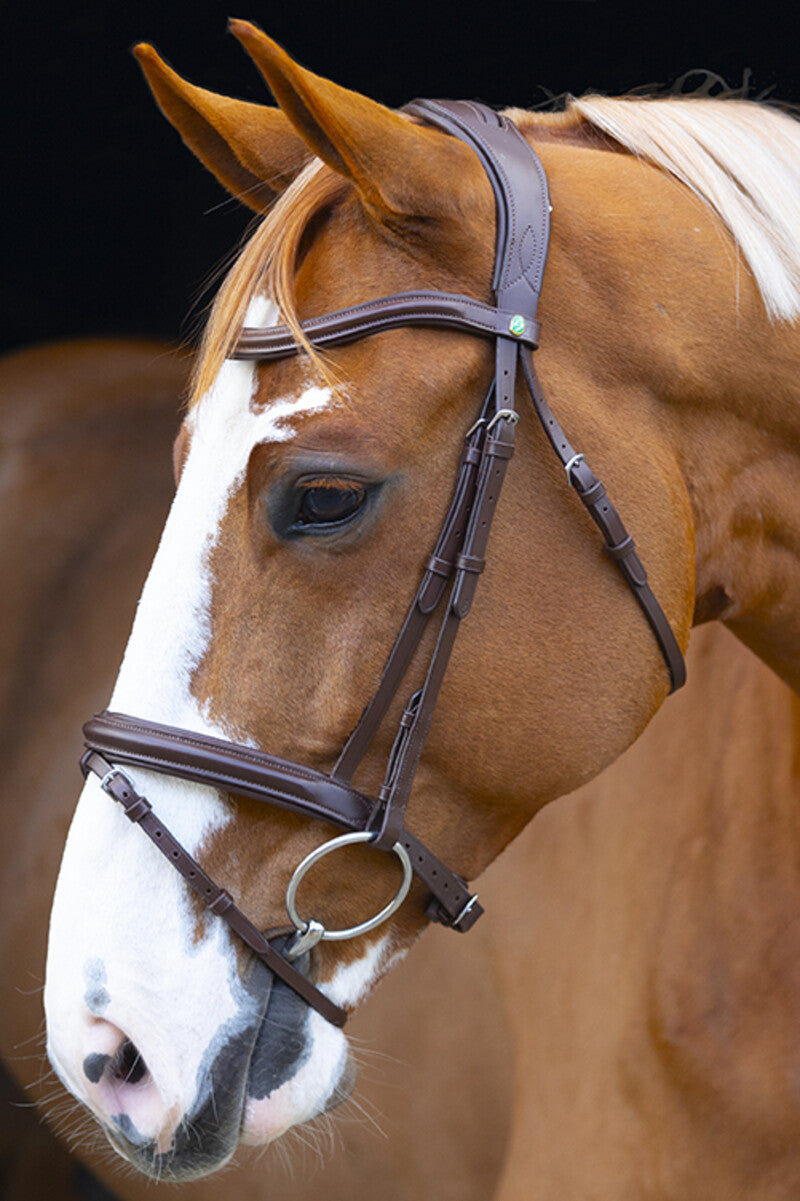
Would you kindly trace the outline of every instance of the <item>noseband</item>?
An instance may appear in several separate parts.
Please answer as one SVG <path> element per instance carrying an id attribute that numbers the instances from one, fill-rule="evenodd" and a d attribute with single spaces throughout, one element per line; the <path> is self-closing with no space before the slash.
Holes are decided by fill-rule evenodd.
<path id="1" fill-rule="evenodd" d="M 538 157 L 511 122 L 477 103 L 416 101 L 405 110 L 463 141 L 476 152 L 494 188 L 497 214 L 497 242 L 493 280 L 494 306 L 461 295 L 422 291 L 385 297 L 303 322 L 304 333 L 321 350 L 400 326 L 428 326 L 466 331 L 495 341 L 495 373 L 480 413 L 466 435 L 450 507 L 377 688 L 329 775 L 237 744 L 105 710 L 83 728 L 87 750 L 80 763 L 85 774 L 96 773 L 103 788 L 142 829 L 199 895 L 281 979 L 332 1023 L 343 1026 L 347 1015 L 293 965 L 321 939 L 355 938 L 386 920 L 404 899 L 414 874 L 429 891 L 428 918 L 462 932 L 471 928 L 484 910 L 464 880 L 438 860 L 403 824 L 406 807 L 458 628 L 469 612 L 484 563 L 491 523 L 514 446 L 516 376 L 520 367 L 536 414 L 573 487 L 604 536 L 605 548 L 637 600 L 664 656 L 674 692 L 685 680 L 684 660 L 670 624 L 651 590 L 633 542 L 599 480 L 569 442 L 543 395 L 531 357 L 538 343 L 537 305 L 548 251 L 550 208 L 545 174 Z M 293 874 L 287 894 L 287 910 L 298 933 L 291 942 L 272 945 L 176 841 L 119 765 L 139 766 L 273 804 L 328 823 L 345 831 L 307 856 Z M 332 931 L 297 913 L 296 892 L 301 878 L 317 859 L 350 842 L 364 842 L 400 858 L 404 880 L 395 898 L 374 918 L 346 930 Z M 442 608 L 436 643 L 423 680 L 403 711 L 377 799 L 354 789 L 351 780 L 398 691 L 433 614 Z M 278 359 L 299 353 L 289 328 L 243 329 L 232 357 L 256 361 Z"/>

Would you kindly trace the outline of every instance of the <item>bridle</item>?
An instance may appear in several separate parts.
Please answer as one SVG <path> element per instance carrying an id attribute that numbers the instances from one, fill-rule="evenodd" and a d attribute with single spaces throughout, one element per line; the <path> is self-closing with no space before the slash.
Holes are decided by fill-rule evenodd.
<path id="1" fill-rule="evenodd" d="M 536 312 L 548 250 L 550 207 L 545 172 L 535 152 L 507 118 L 478 103 L 422 100 L 409 105 L 406 111 L 462 140 L 476 152 L 492 184 L 496 200 L 497 238 L 493 283 L 494 306 L 463 295 L 424 291 L 388 296 L 306 321 L 302 329 L 320 350 L 403 325 L 457 329 L 495 340 L 495 374 L 478 418 L 466 434 L 449 509 L 379 683 L 329 775 L 231 742 L 105 710 L 86 724 L 82 771 L 99 775 L 102 789 L 121 805 L 198 894 L 283 981 L 332 1023 L 342 1026 L 348 1016 L 298 969 L 309 966 L 308 952 L 320 940 L 356 937 L 376 927 L 399 908 L 415 874 L 429 890 L 428 918 L 462 932 L 471 928 L 483 911 L 475 894 L 404 826 L 405 811 L 458 628 L 470 610 L 484 562 L 491 524 L 514 445 L 516 377 L 520 367 L 535 411 L 571 485 L 604 535 L 605 548 L 639 603 L 665 658 L 673 692 L 685 682 L 685 664 L 674 633 L 651 589 L 632 540 L 600 482 L 568 440 L 542 393 L 531 359 L 540 335 Z M 287 893 L 287 909 L 298 934 L 293 939 L 270 942 L 173 837 L 118 764 L 139 766 L 266 802 L 346 830 L 305 857 L 293 875 Z M 344 930 L 329 930 L 297 913 L 296 892 L 303 875 L 319 858 L 350 842 L 363 842 L 399 857 L 404 879 L 394 899 L 370 920 Z M 350 783 L 400 687 L 431 618 L 441 608 L 441 622 L 424 678 L 404 708 L 377 799 L 359 792 Z M 297 354 L 300 350 L 287 326 L 242 330 L 233 358 L 270 361 Z"/>

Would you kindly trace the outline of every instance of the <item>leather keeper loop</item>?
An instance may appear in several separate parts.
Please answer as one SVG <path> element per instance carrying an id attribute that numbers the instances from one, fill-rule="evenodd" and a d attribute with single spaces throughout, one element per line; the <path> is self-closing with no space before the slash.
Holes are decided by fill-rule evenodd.
<path id="1" fill-rule="evenodd" d="M 467 571 L 476 574 L 482 573 L 485 567 L 485 559 L 472 556 L 465 554 L 459 554 L 456 559 L 456 568 L 460 570 Z"/>
<path id="2" fill-rule="evenodd" d="M 574 484 L 581 500 L 586 507 L 590 507 L 596 504 L 606 496 L 606 491 L 604 486 L 599 479 L 588 490 L 582 491 L 578 485 Z"/>
<path id="3" fill-rule="evenodd" d="M 490 437 L 486 439 L 484 447 L 484 453 L 490 457 L 504 459 L 508 460 L 514 455 L 514 443 Z"/>
<path id="4" fill-rule="evenodd" d="M 139 797 L 130 805 L 123 805 L 125 814 L 131 822 L 138 823 L 146 814 L 152 810 L 151 804 L 143 797 Z"/>
<path id="5" fill-rule="evenodd" d="M 453 569 L 453 563 L 435 555 L 431 555 L 426 562 L 426 570 L 438 576 L 444 577 L 446 579 L 450 577 Z"/>
<path id="6" fill-rule="evenodd" d="M 628 535 L 624 540 L 619 543 L 614 545 L 606 544 L 604 549 L 609 556 L 616 561 L 623 559 L 634 552 L 635 547 L 632 536 Z"/>
<path id="7" fill-rule="evenodd" d="M 481 450 L 477 445 L 468 444 L 463 452 L 462 461 L 465 464 L 470 464 L 475 466 L 479 465 L 481 458 Z"/>
<path id="8" fill-rule="evenodd" d="M 231 908 L 234 903 L 233 899 L 228 892 L 224 888 L 220 888 L 219 893 L 215 899 L 207 904 L 208 909 L 217 916 L 221 916 Z"/>

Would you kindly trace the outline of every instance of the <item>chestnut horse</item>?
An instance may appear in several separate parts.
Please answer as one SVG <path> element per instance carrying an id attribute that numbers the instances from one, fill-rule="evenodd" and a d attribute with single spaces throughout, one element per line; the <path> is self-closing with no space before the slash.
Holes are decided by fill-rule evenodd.
<path id="1" fill-rule="evenodd" d="M 493 195 L 467 147 L 309 74 L 248 23 L 233 28 L 267 79 L 283 111 L 233 101 L 185 84 L 146 46 L 139 55 L 161 106 L 187 142 L 228 187 L 260 211 L 278 199 L 224 286 L 207 332 L 194 397 L 174 450 L 178 487 L 112 697 L 111 708 L 261 747 L 323 771 L 330 768 L 373 688 L 446 508 L 458 451 L 490 372 L 487 346 L 465 335 L 401 328 L 335 352 L 253 368 L 226 360 L 243 320 L 262 324 L 278 302 L 288 323 L 394 291 L 436 288 L 488 298 L 493 240 Z M 562 422 L 599 468 L 635 535 L 659 600 L 684 645 L 691 623 L 720 618 L 794 689 L 800 679 L 797 471 L 800 247 L 797 240 L 800 130 L 788 115 L 739 102 L 606 100 L 588 97 L 554 119 L 512 114 L 545 163 L 554 205 L 552 250 L 543 299 L 542 382 Z M 220 922 L 199 915 L 174 875 L 94 783 L 84 790 L 68 837 L 52 914 L 45 1001 L 50 1059 L 65 1084 L 102 1122 L 116 1148 L 145 1172 L 181 1181 L 226 1163 L 239 1141 L 261 1145 L 342 1100 L 353 1081 L 345 1036 L 241 953 Z M 532 420 L 523 420 L 479 598 L 454 654 L 409 810 L 408 827 L 466 879 L 478 875 L 541 807 L 600 773 L 640 735 L 668 693 L 663 662 L 646 624 L 599 549 Z M 136 775 L 180 841 L 231 890 L 260 930 L 284 930 L 283 895 L 294 866 L 327 835 L 320 824 L 143 771 Z M 670 1045 L 660 1070 L 699 1081 L 700 1102 L 736 1083 L 725 1130 L 754 1123 L 740 1095 L 745 1084 L 779 1115 L 768 1129 L 770 1152 L 740 1166 L 770 1179 L 796 1127 L 791 1088 L 774 1061 L 765 1074 L 738 1040 L 748 1028 L 727 985 L 754 976 L 733 971 L 694 1007 L 677 988 L 671 1012 L 667 988 L 648 997 L 652 1039 Z M 527 1009 L 536 967 L 525 941 L 526 890 L 516 888 L 513 914 L 495 941 L 518 1049 L 513 1137 L 498 1197 L 523 1198 L 546 1186 L 585 1197 L 574 1149 L 543 1149 L 534 1130 L 543 1087 L 527 1031 L 540 1020 Z M 379 936 L 314 949 L 316 981 L 336 1003 L 352 1009 L 425 927 L 425 890 L 416 888 Z M 328 926 L 353 924 L 381 905 L 396 883 L 390 861 L 355 848 L 310 876 L 302 903 Z M 598 1179 L 610 1179 L 620 1158 L 630 1161 L 629 1194 L 668 1193 L 670 1140 L 633 1155 L 623 1134 Z M 573 1075 L 573 1112 L 597 1111 L 586 1135 L 613 1123 L 596 1081 L 602 1058 Z M 718 1004 L 721 1029 L 740 1053 L 720 1076 L 694 1028 L 713 1025 Z M 358 785 L 374 794 L 390 747 L 387 727 L 365 763 Z M 627 1103 L 645 1112 L 644 1052 L 626 1066 Z M 726 862 L 718 895 L 738 898 L 724 834 L 711 825 L 704 835 Z M 783 950 L 791 941 L 792 916 L 773 941 L 788 1011 L 794 996 Z M 765 877 L 783 896 L 785 858 L 766 856 Z M 687 1097 L 681 1116 L 689 1139 L 695 1110 Z"/>
<path id="2" fill-rule="evenodd" d="M 3 837 L 0 843 L 0 954 L 6 967 L 0 975 L 0 1051 L 7 1066 L 40 1104 L 53 1126 L 121 1199 L 151 1197 L 153 1186 L 124 1172 L 73 1102 L 46 1069 L 41 1021 L 41 990 L 50 900 L 74 802 L 76 732 L 84 713 L 99 706 L 108 694 L 173 487 L 169 451 L 188 378 L 189 358 L 158 342 L 107 340 L 61 343 L 23 350 L 0 360 L 0 424 L 3 430 L 0 517 L 7 575 L 14 585 L 2 590 Z M 210 1201 L 235 1193 L 244 1201 L 268 1195 L 275 1201 L 343 1201 L 380 1192 L 392 1201 L 455 1191 L 461 1198 L 480 1201 L 491 1193 L 500 1172 L 509 1121 L 511 1074 L 508 1031 L 499 981 L 488 966 L 491 931 L 487 921 L 468 943 L 435 930 L 393 980 L 352 1022 L 357 1057 L 365 1065 L 354 1100 L 317 1128 L 299 1136 L 266 1163 L 252 1152 L 249 1164 L 240 1152 L 238 1173 L 183 1186 L 190 1198 Z M 28 1201 L 46 1195 L 53 1201 L 77 1201 L 75 1164 L 0 1079 L 0 1193 L 5 1201 Z M 479 1082 L 487 1113 L 476 1110 L 464 1081 Z M 443 1005 L 431 1013 L 424 981 L 436 986 Z M 98 469 L 86 472 L 87 455 Z"/>

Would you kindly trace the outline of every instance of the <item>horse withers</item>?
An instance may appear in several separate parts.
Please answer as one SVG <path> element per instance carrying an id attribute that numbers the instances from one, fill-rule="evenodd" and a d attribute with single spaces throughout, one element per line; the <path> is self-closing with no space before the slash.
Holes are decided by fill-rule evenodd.
<path id="1" fill-rule="evenodd" d="M 490 300 L 496 205 L 487 176 L 470 146 L 306 73 L 249 24 L 233 27 L 274 90 L 282 111 L 221 98 L 183 82 L 146 46 L 138 53 L 158 100 L 185 140 L 230 189 L 266 216 L 223 287 L 208 329 L 195 392 L 175 449 L 177 492 L 142 598 L 110 707 L 153 723 L 277 756 L 328 774 L 372 693 L 450 506 L 454 469 L 493 372 L 489 346 L 459 330 L 397 328 L 318 354 L 298 322 L 392 293 L 436 290 Z M 792 685 L 798 683 L 797 570 L 792 557 L 797 338 L 788 324 L 798 312 L 797 126 L 787 115 L 738 102 L 586 99 L 553 118 L 511 114 L 545 164 L 553 205 L 553 241 L 542 301 L 541 379 L 562 423 L 599 469 L 637 541 L 655 596 L 684 646 L 692 620 L 722 619 Z M 225 925 L 196 906 L 180 878 L 91 778 L 68 836 L 52 917 L 46 996 L 50 1058 L 66 1085 L 101 1120 L 115 1146 L 145 1172 L 179 1181 L 212 1170 L 243 1142 L 266 1143 L 346 1096 L 353 1076 L 343 1032 L 232 940 Z M 516 458 L 509 469 L 478 598 L 455 648 L 408 808 L 407 829 L 465 881 L 478 875 L 543 805 L 598 774 L 637 738 L 669 692 L 670 679 L 658 644 L 563 478 L 520 392 Z M 200 870 L 222 881 L 258 931 L 285 940 L 291 933 L 283 902 L 292 872 L 333 830 L 319 821 L 141 766 L 129 774 Z M 416 883 L 405 903 L 375 934 L 313 946 L 297 963 L 338 1010 L 352 1009 L 426 925 L 429 890 Z M 356 926 L 396 891 L 396 869 L 390 856 L 355 845 L 319 863 L 303 884 L 298 903 L 327 931 Z M 280 314 L 309 353 L 257 366 L 231 359 L 242 326 L 266 326 Z M 394 700 L 355 779 L 361 796 L 377 796 L 408 693 Z M 759 345 L 764 380 L 740 354 L 741 328 Z M 409 692 L 433 653 L 427 633 L 409 669 Z M 458 570 L 478 571 L 478 560 L 463 555 Z M 756 187 L 768 163 L 772 188 Z"/>

